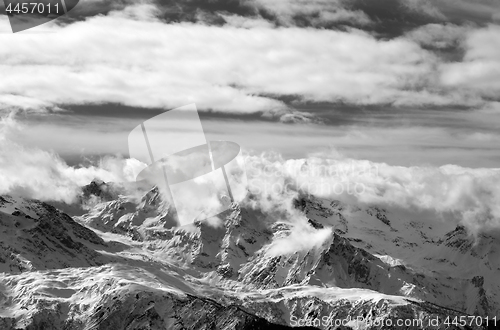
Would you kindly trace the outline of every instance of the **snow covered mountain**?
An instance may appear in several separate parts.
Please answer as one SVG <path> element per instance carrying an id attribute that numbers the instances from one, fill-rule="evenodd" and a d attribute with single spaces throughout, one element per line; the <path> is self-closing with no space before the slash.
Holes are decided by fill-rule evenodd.
<path id="1" fill-rule="evenodd" d="M 338 329 L 377 329 L 399 319 L 418 320 L 406 329 L 457 329 L 465 327 L 443 324 L 445 320 L 466 315 L 499 316 L 500 280 L 495 277 L 498 272 L 498 238 L 494 232 L 475 239 L 462 227 L 434 220 L 431 214 L 366 205 L 354 205 L 307 196 L 296 198 L 293 206 L 304 221 L 287 221 L 247 204 L 234 204 L 216 219 L 178 227 L 157 188 L 147 191 L 140 197 L 100 193 L 107 185 L 94 183 L 85 198 L 93 198 L 96 205 L 84 215 L 71 217 L 44 203 L 6 196 L 0 199 L 0 227 L 3 243 L 0 247 L 0 329 L 262 329 L 306 325 L 327 329 L 337 328 L 336 320 L 350 320 Z M 297 235 L 309 237 L 310 244 L 304 245 L 297 240 Z M 439 320 L 438 324 L 431 326 L 431 320 Z"/>
<path id="2" fill-rule="evenodd" d="M 51 205 L 36 201 L 28 201 L 9 196 L 2 196 L 0 200 L 0 272 L 19 273 L 27 271 L 72 267 L 95 266 L 110 262 L 107 258 L 95 251 L 105 246 L 104 241 L 91 230 L 78 224 L 68 215 L 60 212 Z"/>
<path id="3" fill-rule="evenodd" d="M 0 275 L 0 329 L 201 329 L 286 329 L 283 325 L 273 324 L 263 318 L 251 314 L 236 305 L 222 305 L 200 294 L 198 289 L 184 278 L 191 275 L 181 268 L 149 256 L 129 239 L 123 237 L 120 242 L 101 238 L 93 231 L 75 222 L 68 216 L 46 203 L 3 195 L 0 199 L 0 220 L 2 239 L 0 264 L 2 268 Z"/>

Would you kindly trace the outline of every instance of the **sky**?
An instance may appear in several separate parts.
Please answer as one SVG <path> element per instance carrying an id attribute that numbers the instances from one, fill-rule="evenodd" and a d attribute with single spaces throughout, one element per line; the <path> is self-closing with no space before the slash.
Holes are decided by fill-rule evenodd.
<path id="1" fill-rule="evenodd" d="M 466 212 L 457 205 L 466 201 L 488 221 L 500 211 L 489 198 L 500 194 L 490 183 L 498 181 L 500 149 L 500 3 L 496 0 L 294 0 L 132 1 L 82 0 L 67 16 L 35 28 L 13 34 L 6 15 L 0 15 L 0 168 L 3 172 L 1 192 L 21 192 L 37 198 L 57 181 L 57 188 L 50 198 L 65 200 L 74 195 L 74 187 L 84 184 L 97 175 L 110 180 L 127 180 L 136 163 L 128 158 L 127 138 L 130 131 L 142 122 L 167 110 L 196 103 L 208 139 L 235 141 L 251 155 L 263 155 L 263 162 L 278 158 L 281 164 L 307 159 L 351 159 L 390 167 L 385 178 L 391 183 L 381 189 L 377 180 L 372 182 L 377 201 L 383 195 L 396 203 L 424 191 L 428 199 L 418 205 L 436 208 L 443 201 L 432 194 L 435 179 L 447 187 L 457 176 L 462 182 L 449 209 Z M 419 181 L 426 189 L 404 190 L 409 185 Z M 477 196 L 490 196 L 482 203 Z"/>
<path id="2" fill-rule="evenodd" d="M 27 132 L 12 137 L 26 144 L 54 150 L 71 163 L 96 154 L 119 153 L 126 156 L 126 135 L 137 124 L 163 111 L 195 102 L 210 133 L 217 138 L 229 135 L 251 151 L 275 150 L 289 157 L 300 157 L 323 150 L 335 150 L 343 155 L 400 165 L 455 164 L 471 167 L 495 167 L 499 160 L 500 91 L 500 4 L 494 1 L 408 0 L 374 1 L 310 0 L 248 1 L 115 1 L 83 0 L 68 16 L 33 29 L 13 34 L 5 14 L 0 19 L 1 62 L 0 109 L 4 114 L 17 110 Z"/>

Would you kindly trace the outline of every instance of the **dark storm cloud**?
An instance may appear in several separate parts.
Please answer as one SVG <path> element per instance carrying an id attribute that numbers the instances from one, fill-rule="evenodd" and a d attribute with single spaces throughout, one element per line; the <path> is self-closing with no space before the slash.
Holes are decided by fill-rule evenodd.
<path id="1" fill-rule="evenodd" d="M 363 11 L 376 23 L 373 27 L 373 31 L 379 33 L 383 36 L 391 37 L 398 36 L 410 30 L 427 24 L 440 22 L 444 20 L 437 12 L 427 11 L 422 8 L 416 8 L 409 6 L 405 0 L 353 0 L 352 7 Z"/>
<path id="2" fill-rule="evenodd" d="M 251 18 L 262 18 L 276 25 L 292 25 L 302 27 L 316 27 L 332 29 L 344 29 L 349 26 L 363 29 L 374 32 L 385 37 L 395 37 L 415 28 L 429 24 L 450 22 L 459 25 L 474 23 L 482 26 L 500 18 L 500 2 L 491 0 L 478 0 L 473 2 L 460 0 L 355 0 L 351 1 L 343 0 L 277 0 L 273 1 L 261 0 L 184 0 L 180 1 L 164 0 L 154 0 L 148 3 L 156 5 L 158 9 L 157 16 L 168 22 L 201 22 L 219 25 L 227 22 L 226 15 L 234 15 Z M 112 1 L 106 0 L 89 0 L 81 3 L 71 14 L 72 18 L 80 19 L 85 17 L 108 13 L 112 10 L 118 10 L 137 3 L 137 1 L 127 0 Z"/>
<path id="3" fill-rule="evenodd" d="M 197 22 L 202 21 L 210 24 L 221 25 L 225 23 L 224 18 L 219 14 L 224 13 L 229 13 L 246 17 L 252 17 L 267 16 L 264 9 L 260 10 L 252 6 L 244 4 L 247 1 L 227 0 L 204 1 L 198 0 L 171 1 L 167 0 L 139 1 L 129 0 L 81 0 L 79 5 L 70 12 L 67 16 L 59 20 L 63 23 L 68 23 L 99 15 L 106 15 L 113 11 L 123 10 L 127 7 L 136 5 L 139 3 L 155 5 L 156 9 L 156 16 L 167 22 Z"/>
<path id="4" fill-rule="evenodd" d="M 263 19 L 277 26 L 287 26 L 310 27 L 344 30 L 348 27 L 354 27 L 374 33 L 382 37 L 396 37 L 416 28 L 430 24 L 439 24 L 452 23 L 458 25 L 472 24 L 482 26 L 500 19 L 500 2 L 493 0 L 478 0 L 474 1 L 454 0 L 355 0 L 349 1 L 343 0 L 211 0 L 147 0 L 140 3 L 153 5 L 157 8 L 156 16 L 166 22 L 201 22 L 212 25 L 224 25 L 231 16 Z M 67 16 L 59 18 L 59 22 L 65 24 L 99 15 L 106 15 L 112 11 L 121 10 L 129 6 L 138 5 L 136 0 L 82 0 Z M 3 3 L 0 3 L 0 12 L 4 14 Z"/>

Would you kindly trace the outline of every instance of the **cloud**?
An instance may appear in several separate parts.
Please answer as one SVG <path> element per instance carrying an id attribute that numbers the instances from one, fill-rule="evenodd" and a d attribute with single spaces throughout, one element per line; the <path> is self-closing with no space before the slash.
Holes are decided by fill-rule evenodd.
<path id="1" fill-rule="evenodd" d="M 435 1 L 425 0 L 402 0 L 401 2 L 403 6 L 412 11 L 423 14 L 427 15 L 427 16 L 443 20 L 445 19 L 445 17 L 435 4 Z"/>
<path id="2" fill-rule="evenodd" d="M 465 43 L 465 53 L 463 62 L 450 63 L 442 65 L 441 83 L 445 86 L 452 88 L 459 89 L 474 93 L 483 97 L 497 99 L 500 91 L 500 26 L 496 25 L 491 25 L 485 28 L 472 31 L 468 33 Z"/>
<path id="3" fill-rule="evenodd" d="M 479 100 L 472 95 L 465 95 L 459 90 L 448 90 L 439 85 L 437 71 L 442 64 L 437 57 L 414 42 L 405 38 L 379 40 L 367 33 L 357 30 L 337 31 L 290 27 L 274 28 L 262 25 L 245 28 L 234 26 L 211 26 L 189 23 L 163 24 L 155 15 L 155 6 L 140 5 L 64 26 L 47 25 L 46 30 L 54 33 L 34 34 L 2 34 L 0 38 L 5 47 L 0 50 L 2 77 L 0 84 L 0 95 L 23 104 L 37 101 L 44 105 L 116 103 L 139 107 L 173 108 L 194 102 L 202 109 L 239 113 L 262 112 L 274 114 L 279 117 L 290 112 L 287 105 L 278 98 L 291 95 L 302 101 L 321 102 L 343 102 L 357 104 L 384 104 L 421 106 L 425 105 L 476 104 Z"/>
<path id="4" fill-rule="evenodd" d="M 462 47 L 466 37 L 467 33 L 473 29 L 472 26 L 461 26 L 447 23 L 449 24 L 427 24 L 411 31 L 407 35 L 407 37 L 424 46 L 439 49 Z"/>
<path id="5" fill-rule="evenodd" d="M 298 25 L 304 26 L 327 27 L 335 26 L 339 23 L 351 26 L 366 26 L 372 23 L 369 17 L 362 10 L 352 10 L 345 1 L 333 0 L 315 0 L 311 1 L 297 0 L 279 0 L 275 1 L 249 0 L 214 0 L 209 2 L 200 0 L 174 1 L 140 1 L 145 5 L 154 5 L 156 9 L 156 16 L 165 22 L 194 22 L 219 25 L 225 24 L 234 17 L 253 20 L 258 19 L 266 20 L 268 24 L 293 26 Z M 130 0 L 113 1 L 105 0 L 85 0 L 69 14 L 71 19 L 81 19 L 102 14 L 106 15 L 115 10 L 121 10 L 138 3 Z"/>
<path id="6" fill-rule="evenodd" d="M 493 104 L 469 111 L 452 109 L 422 110 L 380 108 L 371 111 L 352 109 L 342 110 L 335 106 L 327 106 L 328 112 L 320 115 L 327 120 L 326 124 L 306 123 L 299 125 L 290 124 L 295 118 L 288 118 L 288 123 L 242 118 L 208 117 L 202 114 L 202 123 L 208 140 L 221 140 L 237 142 L 244 150 L 259 152 L 272 150 L 281 152 L 285 158 L 301 158 L 315 152 L 333 148 L 348 157 L 405 166 L 414 165 L 429 165 L 438 166 L 451 163 L 467 167 L 496 167 L 500 162 L 500 133 L 497 128 L 499 107 Z M 108 154 L 129 157 L 128 136 L 132 129 L 153 115 L 140 109 L 115 112 L 109 110 L 109 115 L 104 115 L 108 110 L 107 106 L 95 106 L 87 114 L 66 112 L 51 114 L 19 113 L 16 117 L 24 127 L 7 136 L 12 141 L 26 146 L 54 151 L 70 164 L 80 163 L 83 156 L 91 158 Z M 171 139 L 178 135 L 178 131 L 185 126 L 178 122 L 164 123 L 157 135 L 163 139 Z M 140 112 L 132 116 L 133 111 Z"/>
<path id="7" fill-rule="evenodd" d="M 142 107 L 163 107 L 170 108 L 194 101 L 208 108 L 230 112 L 281 111 L 287 108 L 280 101 L 247 93 L 231 86 L 230 72 L 221 68 L 223 64 L 216 37 L 214 48 L 209 51 L 202 39 L 210 37 L 211 29 L 202 26 L 186 25 L 165 25 L 152 16 L 154 8 L 147 6 L 139 6 L 105 17 L 98 17 L 66 26 L 47 25 L 50 34 L 2 35 L 10 46 L 6 52 L 4 47 L 0 56 L 9 60 L 2 64 L 3 78 L 0 82 L 0 93 L 9 96 L 13 95 L 54 104 L 69 103 L 73 104 L 113 102 Z M 194 42 L 188 44 L 183 41 L 190 39 Z M 123 30 L 119 32 L 116 26 L 122 26 Z M 227 52 L 232 51 L 231 47 L 225 47 Z M 224 39 L 231 38 L 231 32 Z M 69 42 L 55 42 L 62 39 Z"/>
<path id="8" fill-rule="evenodd" d="M 247 155 L 245 163 L 246 175 L 251 196 L 245 203 L 273 215 L 275 219 L 288 221 L 297 217 L 292 202 L 300 192 L 330 199 L 342 199 L 353 203 L 385 205 L 411 209 L 429 210 L 467 226 L 474 233 L 500 227 L 500 169 L 470 168 L 453 165 L 435 166 L 395 166 L 384 163 L 347 158 L 339 154 L 319 154 L 302 159 L 285 159 L 280 154 Z M 145 166 L 139 161 L 114 157 L 106 157 L 85 166 L 68 166 L 56 153 L 25 147 L 7 138 L 23 130 L 23 125 L 5 116 L 0 125 L 0 194 L 19 194 L 25 197 L 70 202 L 78 196 L 81 187 L 95 178 L 113 182 L 134 181 L 136 173 Z M 470 136 L 472 140 L 483 142 L 491 139 L 498 140 L 498 136 L 477 133 Z M 230 171 L 233 176 L 243 173 Z"/>
<path id="9" fill-rule="evenodd" d="M 290 254 L 302 251 L 308 251 L 314 248 L 318 248 L 327 240 L 332 237 L 332 228 L 316 229 L 307 224 L 307 220 L 301 221 L 303 222 L 296 221 L 296 223 L 291 229 L 290 233 L 285 237 L 280 237 L 272 242 L 266 251 L 266 256 L 275 257 Z"/>
<path id="10" fill-rule="evenodd" d="M 475 234 L 493 229 L 500 229 L 500 207 L 498 203 L 500 196 L 500 169 L 473 169 L 450 165 L 438 167 L 405 167 L 345 158 L 336 159 L 315 157 L 305 159 L 285 160 L 275 156 L 249 156 L 247 160 L 247 174 L 250 192 L 260 197 L 255 199 L 264 210 L 272 209 L 272 205 L 290 205 L 291 201 L 298 193 L 309 194 L 322 198 L 343 200 L 352 203 L 396 207 L 432 211 L 467 227 Z"/>
<path id="11" fill-rule="evenodd" d="M 478 113 L 489 115 L 500 115 L 500 102 L 490 102 L 482 108 L 478 110 Z"/>
<path id="12" fill-rule="evenodd" d="M 7 113 L 20 111 L 27 112 L 44 112 L 61 111 L 61 109 L 53 104 L 45 101 L 29 97 L 18 95 L 8 94 L 0 95 L 0 110 L 5 114 Z M 8 111 L 4 110 L 8 109 Z"/>
<path id="13" fill-rule="evenodd" d="M 313 1 L 301 0 L 278 0 L 274 1 L 254 0 L 249 2 L 258 8 L 262 8 L 276 16 L 279 23 L 287 25 L 294 25 L 307 23 L 309 25 L 319 27 L 337 23 L 346 23 L 352 26 L 367 26 L 373 23 L 369 17 L 361 10 L 351 10 L 347 4 L 343 1 L 337 0 L 317 0 Z"/>
<path id="14" fill-rule="evenodd" d="M 462 22 L 460 23 L 468 22 L 472 22 L 483 25 L 490 23 L 496 20 L 498 15 L 500 12 L 500 3 L 496 1 L 486 0 L 466 1 L 468 0 L 439 0 L 432 3 L 444 14 L 449 21 Z"/>
<path id="15" fill-rule="evenodd" d="M 4 116 L 0 121 L 0 194 L 12 194 L 48 201 L 62 201 L 68 203 L 74 202 L 81 192 L 80 188 L 96 178 L 106 181 L 120 182 L 133 180 L 136 170 L 143 165 L 134 159 L 122 159 L 109 156 L 101 159 L 98 164 L 85 167 L 70 167 L 57 154 L 36 148 L 29 148 L 8 140 L 7 135 L 23 127 L 14 121 L 11 116 Z"/>
<path id="16" fill-rule="evenodd" d="M 500 5 L 497 1 L 485 0 L 468 1 L 466 0 L 436 0 L 432 1 L 428 0 L 398 0 L 402 5 L 413 12 L 425 15 L 436 20 L 434 23 L 454 23 L 460 25 L 473 23 L 481 25 L 492 23 L 500 12 Z"/>
<path id="17" fill-rule="evenodd" d="M 0 18 L 0 51 L 2 78 L 0 82 L 0 110 L 61 111 L 65 104 L 98 104 L 111 102 L 142 108 L 173 108 L 194 102 L 202 109 L 236 113 L 260 112 L 277 117 L 284 122 L 309 122 L 315 120 L 311 114 L 292 110 L 282 99 L 292 97 L 298 102 L 344 103 L 358 105 L 387 105 L 411 107 L 457 105 L 482 107 L 481 114 L 493 115 L 499 110 L 494 100 L 500 90 L 500 27 L 493 24 L 483 28 L 445 24 L 425 25 L 397 38 L 385 39 L 373 33 L 345 27 L 339 31 L 323 29 L 331 24 L 343 25 L 346 20 L 369 30 L 373 28 L 373 15 L 357 7 L 347 7 L 340 1 L 321 1 L 283 0 L 271 2 L 257 1 L 239 3 L 233 11 L 217 10 L 218 1 L 207 11 L 218 12 L 226 20 L 216 24 L 197 10 L 190 19 L 201 24 L 187 22 L 164 24 L 170 9 L 149 3 L 130 6 L 127 2 L 113 3 L 105 2 L 107 16 L 85 17 L 95 15 L 81 12 L 80 20 L 69 24 L 54 23 L 45 25 L 42 33 L 23 33 L 11 35 L 6 16 Z M 343 196 L 348 188 L 363 187 L 363 193 L 344 196 L 365 203 L 384 203 L 451 213 L 475 231 L 498 226 L 498 170 L 470 169 L 453 166 L 431 167 L 400 167 L 345 159 L 329 160 L 318 158 L 291 160 L 263 158 L 258 162 L 256 177 L 266 179 L 255 185 L 264 189 L 258 195 L 265 194 L 257 203 L 270 210 L 281 204 L 290 213 L 289 202 L 301 189 L 325 197 Z M 0 139 L 0 193 L 18 193 L 34 198 L 70 201 L 78 194 L 78 187 L 97 177 L 107 181 L 129 180 L 139 163 L 121 158 L 106 158 L 98 164 L 82 167 L 69 167 L 58 155 L 9 140 L 5 136 Z M 404 154 L 400 141 L 414 137 L 419 141 L 430 134 L 435 141 L 457 137 L 447 133 L 420 127 L 410 130 L 399 131 L 359 129 L 339 138 L 346 146 L 352 145 L 353 135 L 365 141 L 368 149 L 373 149 L 373 139 L 381 146 L 390 146 L 397 158 Z M 117 142 L 120 123 L 110 123 L 110 131 L 91 137 L 70 128 L 59 131 L 62 142 L 74 150 L 76 140 L 89 140 L 100 151 L 109 152 L 101 137 Z M 428 1 L 407 0 L 405 9 L 441 19 L 441 15 L 462 17 L 465 2 L 459 1 L 455 12 L 447 0 L 438 1 L 435 9 Z M 331 128 L 281 128 L 287 148 L 310 148 L 326 135 L 308 136 Z M 443 49 L 457 44 L 465 49 L 464 58 L 450 63 L 425 48 Z M 467 147 L 498 140 L 498 134 L 474 132 L 458 138 L 468 140 Z M 352 172 L 325 177 L 315 172 L 333 166 L 339 169 L 377 168 L 377 174 Z M 269 190 L 266 177 L 258 174 L 262 166 L 283 169 L 283 173 L 270 181 L 274 188 Z M 481 3 L 479 17 L 495 15 L 494 7 Z M 268 136 L 256 137 L 254 131 L 246 136 L 268 146 Z M 10 119 L 2 121 L 3 131 L 17 129 Z M 265 13 L 277 17 L 280 24 L 271 24 Z M 241 9 L 250 3 L 261 11 Z M 314 168 L 311 173 L 303 175 L 301 168 Z M 98 8 L 99 1 L 88 1 Z M 423 147 L 433 146 L 426 140 Z"/>

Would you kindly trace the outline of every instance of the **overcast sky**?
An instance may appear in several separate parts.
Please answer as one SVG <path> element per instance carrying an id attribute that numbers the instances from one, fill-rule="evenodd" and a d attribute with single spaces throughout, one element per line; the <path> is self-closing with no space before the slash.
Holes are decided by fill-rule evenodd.
<path id="1" fill-rule="evenodd" d="M 13 34 L 6 15 L 0 16 L 0 109 L 4 115 L 17 109 L 16 126 L 4 134 L 17 143 L 55 151 L 73 165 L 92 155 L 115 154 L 127 155 L 127 134 L 135 125 L 163 111 L 196 102 L 209 138 L 237 141 L 245 148 L 256 152 L 274 150 L 289 158 L 298 158 L 320 152 L 407 166 L 455 164 L 470 167 L 500 167 L 500 3 L 496 0 L 353 0 L 313 0 L 117 1 L 82 0 L 69 16 L 27 31 Z"/>

